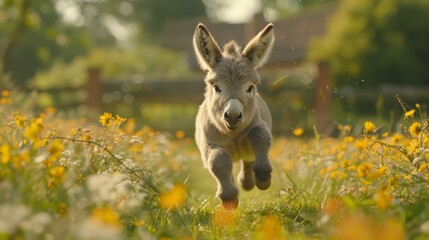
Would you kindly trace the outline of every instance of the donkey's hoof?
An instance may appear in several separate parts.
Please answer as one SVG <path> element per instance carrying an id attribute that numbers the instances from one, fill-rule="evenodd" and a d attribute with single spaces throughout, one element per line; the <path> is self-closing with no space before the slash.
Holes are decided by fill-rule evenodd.
<path id="1" fill-rule="evenodd" d="M 255 186 L 255 182 L 251 183 L 249 183 L 245 182 L 247 183 L 242 183 L 241 186 L 243 190 L 248 191 L 252 190 L 254 187 Z"/>
<path id="2" fill-rule="evenodd" d="M 239 202 L 237 197 L 236 199 L 232 200 L 227 200 L 223 201 L 222 199 L 222 204 L 225 209 L 228 210 L 235 210 L 238 206 Z"/>
<path id="3" fill-rule="evenodd" d="M 265 190 L 269 188 L 271 184 L 271 179 L 266 180 L 268 181 L 260 181 L 256 180 L 256 184 L 257 188 L 261 190 Z"/>

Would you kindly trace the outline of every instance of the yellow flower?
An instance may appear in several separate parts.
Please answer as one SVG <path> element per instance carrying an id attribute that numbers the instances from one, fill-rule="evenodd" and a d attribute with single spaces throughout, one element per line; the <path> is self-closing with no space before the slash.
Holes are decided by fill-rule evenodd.
<path id="1" fill-rule="evenodd" d="M 166 209 L 173 210 L 182 205 L 183 205 L 186 199 L 187 191 L 186 187 L 182 184 L 176 184 L 173 188 L 168 191 L 161 194 L 159 199 L 159 203 L 160 207 Z"/>
<path id="2" fill-rule="evenodd" d="M 368 176 L 372 179 L 377 179 L 383 176 L 384 176 L 384 174 L 387 168 L 385 167 L 387 166 L 381 166 L 381 167 L 377 169 L 372 173 Z"/>
<path id="3" fill-rule="evenodd" d="M 412 109 L 412 110 L 405 112 L 405 118 L 411 117 L 412 119 L 414 117 L 415 109 Z"/>
<path id="4" fill-rule="evenodd" d="M 301 136 L 304 132 L 304 129 L 302 128 L 297 128 L 292 131 L 293 135 L 297 137 Z"/>
<path id="5" fill-rule="evenodd" d="M 17 128 L 21 128 L 25 126 L 25 118 L 17 114 L 16 116 L 15 114 L 15 124 Z"/>
<path id="6" fill-rule="evenodd" d="M 422 172 L 428 168 L 426 167 L 428 167 L 426 163 L 423 163 L 423 165 L 422 163 L 418 169 L 418 172 Z"/>
<path id="7" fill-rule="evenodd" d="M 142 220 L 135 219 L 133 224 L 135 225 L 133 226 L 140 227 L 142 226 L 146 223 L 144 222 L 146 221 Z"/>
<path id="8" fill-rule="evenodd" d="M 368 147 L 369 143 L 369 142 L 368 138 L 363 138 L 365 139 L 357 139 L 359 140 L 355 141 L 354 146 L 359 149 L 362 150 L 366 149 Z"/>
<path id="9" fill-rule="evenodd" d="M 3 96 L 1 97 L 10 97 L 10 91 L 6 90 L 3 90 L 1 95 Z"/>
<path id="10" fill-rule="evenodd" d="M 100 116 L 99 121 L 102 125 L 103 126 L 110 126 L 113 119 L 112 116 L 112 114 L 107 112 L 104 112 L 104 114 Z"/>
<path id="11" fill-rule="evenodd" d="M 352 136 L 347 136 L 343 138 L 343 142 L 346 143 L 352 143 L 354 141 L 354 137 Z"/>
<path id="12" fill-rule="evenodd" d="M 254 239 L 286 239 L 282 226 L 280 219 L 276 216 L 272 215 L 268 215 L 262 219 L 262 221 L 259 227 L 256 231 L 255 234 Z"/>
<path id="13" fill-rule="evenodd" d="M 119 217 L 117 213 L 111 209 L 107 207 L 103 207 L 105 208 L 97 208 L 93 210 L 91 215 L 91 219 L 106 224 L 115 228 L 121 228 L 122 225 L 121 224 Z"/>
<path id="14" fill-rule="evenodd" d="M 370 163 L 366 162 L 361 164 L 357 167 L 357 173 L 358 177 L 366 177 L 371 171 L 373 167 L 374 166 Z"/>
<path id="15" fill-rule="evenodd" d="M 397 143 L 404 138 L 403 135 L 399 134 L 395 134 L 397 133 L 393 134 L 391 138 L 392 138 L 392 143 Z"/>
<path id="16" fill-rule="evenodd" d="M 347 124 L 348 125 L 345 125 L 339 124 L 337 128 L 339 128 L 337 129 L 347 134 L 350 133 L 350 132 L 352 128 L 352 126 Z"/>
<path id="17" fill-rule="evenodd" d="M 374 199 L 376 204 L 379 209 L 385 209 L 391 204 L 392 200 L 392 198 L 388 193 L 386 189 L 382 189 L 382 188 L 378 190 L 374 196 Z"/>
<path id="18" fill-rule="evenodd" d="M 5 144 L 4 146 L 3 144 L 0 148 L 1 163 L 6 164 L 10 161 L 11 157 L 10 150 L 10 146 Z"/>
<path id="19" fill-rule="evenodd" d="M 7 104 L 12 102 L 12 100 L 10 96 L 10 92 L 7 90 L 3 90 L 1 93 L 0 100 L 0 104 Z"/>
<path id="20" fill-rule="evenodd" d="M 415 122 L 412 124 L 411 125 L 408 130 L 410 134 L 414 135 L 418 135 L 420 134 L 422 130 L 421 125 L 419 122 Z"/>
<path id="21" fill-rule="evenodd" d="M 229 226 L 237 221 L 237 212 L 235 211 L 228 210 L 222 207 L 223 208 L 219 208 L 214 214 L 213 217 L 213 221 L 216 226 L 220 227 L 224 227 Z"/>
<path id="22" fill-rule="evenodd" d="M 123 123 L 128 119 L 124 118 L 123 118 L 118 115 L 115 116 L 115 120 L 117 124 L 118 125 L 119 125 Z"/>
<path id="23" fill-rule="evenodd" d="M 30 125 L 25 128 L 24 133 L 24 137 L 30 140 L 34 140 L 38 138 L 41 132 L 42 129 L 43 131 L 43 127 L 42 118 L 36 118 L 31 121 Z"/>
<path id="24" fill-rule="evenodd" d="M 185 136 L 185 132 L 182 130 L 178 130 L 176 133 L 176 138 L 179 139 L 183 139 Z"/>
<path id="25" fill-rule="evenodd" d="M 49 169 L 49 175 L 55 178 L 60 179 L 64 177 L 65 173 L 65 168 L 62 166 L 56 166 Z"/>
<path id="26" fill-rule="evenodd" d="M 422 106 L 418 103 L 415 104 L 416 108 L 420 108 Z"/>
<path id="27" fill-rule="evenodd" d="M 332 171 L 330 174 L 330 176 L 332 179 L 341 180 L 347 177 L 347 174 L 341 171 L 335 170 L 337 171 Z"/>
<path id="28" fill-rule="evenodd" d="M 364 124 L 364 129 L 366 133 L 372 133 L 374 132 L 376 127 L 374 123 L 370 121 L 366 121 Z"/>
<path id="29" fill-rule="evenodd" d="M 63 144 L 61 142 L 54 140 L 56 141 L 53 141 L 48 150 L 48 151 L 52 157 L 56 157 L 60 155 L 63 152 L 64 148 Z"/>

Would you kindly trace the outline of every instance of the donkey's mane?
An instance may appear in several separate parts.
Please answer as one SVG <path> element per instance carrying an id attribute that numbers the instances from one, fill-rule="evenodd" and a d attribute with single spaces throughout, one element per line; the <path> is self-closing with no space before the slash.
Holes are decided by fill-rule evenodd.
<path id="1" fill-rule="evenodd" d="M 241 47 L 234 41 L 230 41 L 224 45 L 223 52 L 223 57 L 228 58 L 239 58 L 242 56 L 241 51 Z"/>

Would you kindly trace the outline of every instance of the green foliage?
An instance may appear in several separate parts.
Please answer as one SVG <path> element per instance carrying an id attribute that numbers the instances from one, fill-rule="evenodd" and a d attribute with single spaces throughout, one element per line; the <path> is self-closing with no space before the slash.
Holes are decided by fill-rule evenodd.
<path id="1" fill-rule="evenodd" d="M 204 6 L 201 1 L 196 0 L 176 1 L 154 1 L 150 0 L 140 1 L 127 0 L 123 1 L 88 1 L 80 0 L 76 1 L 54 0 L 9 0 L 0 2 L 0 74 L 8 73 L 13 81 L 19 85 L 23 84 L 35 75 L 39 71 L 46 71 L 53 64 L 57 64 L 53 68 L 70 63 L 75 57 L 87 55 L 93 47 L 110 49 L 117 48 L 116 43 L 138 37 L 137 40 L 153 41 L 167 21 L 196 16 L 204 16 Z M 172 55 L 157 48 L 153 52 L 149 48 L 145 54 L 149 57 L 156 55 L 170 63 Z M 164 72 L 166 68 L 162 68 L 158 63 L 152 65 L 148 62 L 138 71 L 147 72 L 146 68 L 155 67 L 149 71 L 155 72 L 157 70 Z M 118 29 L 128 35 L 129 39 L 121 38 L 117 33 Z M 135 73 L 132 70 L 129 74 Z"/>
<path id="2" fill-rule="evenodd" d="M 132 76 L 136 76 L 140 78 L 162 78 L 166 79 L 174 77 L 182 77 L 189 74 L 189 68 L 183 54 L 171 51 L 155 46 L 145 46 L 137 49 L 129 50 L 123 50 L 116 48 L 101 48 L 92 50 L 87 56 L 74 58 L 70 63 L 66 63 L 60 59 L 56 60 L 51 67 L 43 71 L 39 71 L 31 81 L 31 86 L 43 89 L 47 89 L 51 87 L 72 87 L 81 86 L 85 83 L 88 76 L 87 72 L 89 68 L 100 68 L 103 79 L 118 80 L 123 80 Z"/>
<path id="3" fill-rule="evenodd" d="M 383 82 L 402 84 L 426 84 L 429 77 L 429 51 L 425 43 L 429 42 L 429 2 L 420 0 L 384 0 L 380 1 L 370 0 L 358 1 L 344 0 L 339 4 L 337 12 L 331 20 L 326 36 L 315 40 L 311 45 L 310 57 L 316 60 L 326 60 L 330 62 L 338 85 L 356 85 L 363 79 L 368 86 L 376 86 Z"/>

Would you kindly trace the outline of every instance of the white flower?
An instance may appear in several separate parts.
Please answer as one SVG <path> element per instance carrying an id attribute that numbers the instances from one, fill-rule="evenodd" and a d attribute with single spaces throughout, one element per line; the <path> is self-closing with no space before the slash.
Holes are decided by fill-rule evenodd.
<path id="1" fill-rule="evenodd" d="M 48 225 L 52 222 L 52 218 L 51 215 L 45 212 L 40 212 L 23 221 L 21 224 L 22 229 L 33 233 L 38 234 L 42 233 Z"/>
<path id="2" fill-rule="evenodd" d="M 28 207 L 20 204 L 4 204 L 0 206 L 0 233 L 3 233 L 12 234 L 17 231 L 20 224 L 22 222 L 27 218 L 30 213 L 30 211 Z"/>
<path id="3" fill-rule="evenodd" d="M 91 197 L 93 201 L 98 203 L 109 202 L 114 202 L 120 197 L 124 195 L 123 188 L 116 186 L 126 179 L 125 175 L 117 173 L 116 174 L 112 174 L 100 173 L 102 174 L 93 175 L 89 176 L 87 180 L 87 186 L 91 193 Z"/>
<path id="4" fill-rule="evenodd" d="M 83 240 L 88 240 L 97 239 L 110 240 L 123 239 L 121 236 L 121 229 L 119 228 L 115 228 L 101 222 L 92 220 L 91 219 L 87 219 L 79 224 L 77 227 L 78 228 L 73 231 L 75 233 L 75 237 L 78 239 Z"/>

